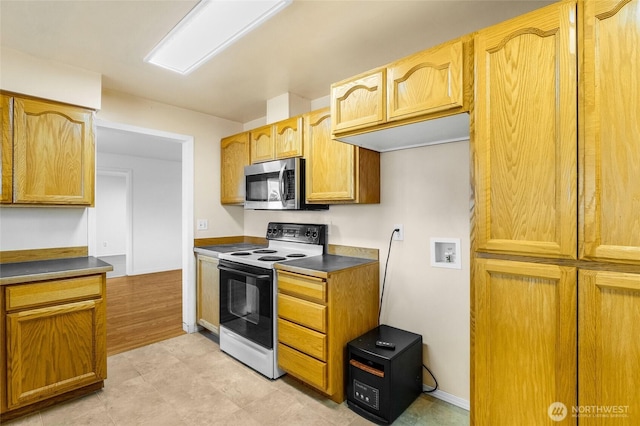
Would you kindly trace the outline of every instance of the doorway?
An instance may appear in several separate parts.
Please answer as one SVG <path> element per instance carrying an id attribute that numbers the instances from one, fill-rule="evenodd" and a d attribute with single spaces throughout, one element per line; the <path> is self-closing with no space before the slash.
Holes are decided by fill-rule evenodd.
<path id="1" fill-rule="evenodd" d="M 111 278 L 131 275 L 133 270 L 132 247 L 132 237 L 133 233 L 132 224 L 133 211 L 131 198 L 132 194 L 131 181 L 132 169 L 120 170 L 114 169 L 98 168 L 96 174 L 95 210 L 96 230 L 96 257 L 112 265 L 114 269 L 107 273 L 107 278 Z"/>
<path id="2" fill-rule="evenodd" d="M 176 226 L 178 234 L 178 245 L 180 252 L 177 268 L 182 270 L 182 326 L 185 332 L 196 332 L 195 315 L 195 260 L 193 254 L 193 147 L 194 141 L 192 136 L 177 134 L 119 123 L 96 120 L 98 149 L 100 153 L 100 134 L 119 133 L 119 147 L 113 147 L 112 150 L 122 150 L 122 154 L 140 158 L 148 157 L 152 153 L 156 155 L 173 155 L 169 152 L 178 148 L 180 157 L 180 177 L 177 184 L 181 187 L 181 198 L 171 207 L 179 210 L 180 224 Z M 156 216 L 153 211 L 145 211 L 141 213 L 132 213 L 133 206 L 136 202 L 136 195 L 147 196 L 154 191 L 161 195 L 168 185 L 176 185 L 175 179 L 150 183 L 140 189 L 135 183 L 140 179 L 135 171 L 129 174 L 127 211 L 128 219 L 127 228 L 135 229 L 136 223 L 157 225 L 153 222 Z M 131 230 L 125 252 L 127 275 L 153 273 L 144 262 L 133 263 L 140 257 L 133 248 L 136 243 L 136 234 Z M 96 209 L 89 209 L 89 254 L 97 257 L 99 244 L 104 244 L 104 240 L 98 240 Z M 116 175 L 128 172 L 125 165 L 122 168 L 103 170 L 107 175 L 112 174 Z M 156 226 L 157 238 L 159 242 L 167 236 L 165 227 Z M 134 143 L 128 138 L 135 138 L 138 142 Z"/>

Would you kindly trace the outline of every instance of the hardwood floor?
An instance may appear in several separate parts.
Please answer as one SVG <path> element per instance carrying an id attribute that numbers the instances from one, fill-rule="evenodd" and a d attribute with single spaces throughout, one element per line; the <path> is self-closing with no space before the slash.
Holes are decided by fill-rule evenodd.
<path id="1" fill-rule="evenodd" d="M 185 333 L 182 328 L 182 270 L 175 270 L 150 274 L 111 278 L 107 278 L 107 355 L 109 356 L 177 336 Z"/>

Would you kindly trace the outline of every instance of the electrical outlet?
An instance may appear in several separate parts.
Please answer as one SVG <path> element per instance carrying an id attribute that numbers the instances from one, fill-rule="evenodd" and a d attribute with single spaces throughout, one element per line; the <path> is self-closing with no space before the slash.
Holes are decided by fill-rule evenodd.
<path id="1" fill-rule="evenodd" d="M 402 241 L 404 240 L 404 232 L 403 225 L 401 224 L 395 224 L 393 230 L 397 229 L 399 230 L 398 232 L 394 232 L 393 239 L 393 240 Z"/>
<path id="2" fill-rule="evenodd" d="M 208 220 L 206 219 L 198 219 L 197 222 L 197 229 L 200 230 L 207 230 L 208 228 Z"/>

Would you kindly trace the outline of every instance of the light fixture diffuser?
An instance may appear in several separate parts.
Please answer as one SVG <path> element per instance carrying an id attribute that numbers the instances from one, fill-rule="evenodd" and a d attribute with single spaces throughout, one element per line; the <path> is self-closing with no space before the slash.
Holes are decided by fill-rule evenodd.
<path id="1" fill-rule="evenodd" d="M 211 58 L 290 4 L 293 0 L 201 0 L 154 48 L 144 59 L 147 62 L 184 75 L 191 72 Z"/>

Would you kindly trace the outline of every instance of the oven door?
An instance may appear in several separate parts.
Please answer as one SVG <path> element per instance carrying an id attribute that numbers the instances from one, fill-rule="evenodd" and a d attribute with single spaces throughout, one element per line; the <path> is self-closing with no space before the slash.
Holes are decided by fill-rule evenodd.
<path id="1" fill-rule="evenodd" d="M 273 292 L 273 270 L 261 268 L 220 260 L 218 267 L 220 271 L 220 325 L 253 342 L 268 349 L 273 349 L 274 323 Z"/>

